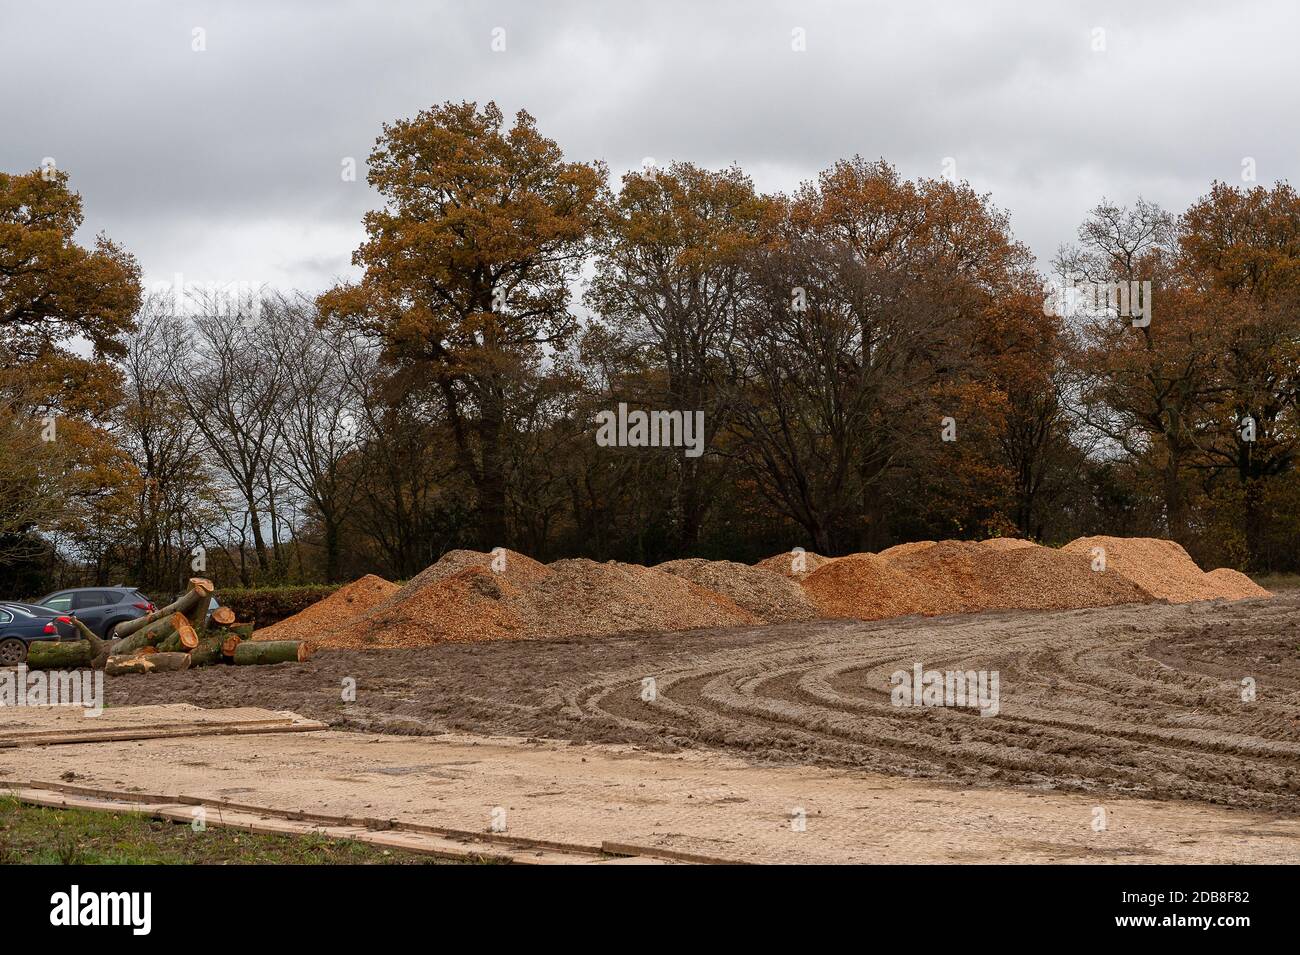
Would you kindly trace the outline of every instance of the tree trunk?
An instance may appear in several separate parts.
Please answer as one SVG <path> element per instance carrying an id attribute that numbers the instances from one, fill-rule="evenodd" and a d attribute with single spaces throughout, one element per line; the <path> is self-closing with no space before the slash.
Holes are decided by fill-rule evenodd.
<path id="1" fill-rule="evenodd" d="M 1180 543 L 1184 542 L 1186 527 L 1186 519 L 1181 480 L 1181 457 L 1172 447 L 1167 450 L 1167 457 L 1163 477 L 1167 530 L 1171 539 Z"/>
<path id="2" fill-rule="evenodd" d="M 122 639 L 156 622 L 177 613 L 187 613 L 197 598 L 196 591 L 204 590 L 209 597 L 214 589 L 211 581 L 204 578 L 190 578 L 190 587 L 185 594 L 172 603 L 145 616 L 120 623 L 115 627 L 111 636 L 116 639 Z"/>
<path id="3" fill-rule="evenodd" d="M 75 669 L 91 667 L 97 654 L 96 649 L 89 641 L 82 640 L 73 642 L 37 641 L 28 645 L 27 668 L 34 670 Z"/>
<path id="4" fill-rule="evenodd" d="M 106 675 L 115 676 L 153 672 L 152 657 L 134 656 L 119 656 L 115 655 L 109 657 L 106 663 L 105 670 Z"/>
<path id="5" fill-rule="evenodd" d="M 225 636 L 219 634 L 206 636 L 201 639 L 198 647 L 191 651 L 189 655 L 191 659 L 191 667 L 205 666 L 228 662 L 221 651 Z"/>
<path id="6" fill-rule="evenodd" d="M 119 656 L 126 655 L 145 646 L 154 646 L 183 627 L 189 627 L 189 621 L 183 613 L 177 612 L 164 619 L 160 619 L 137 631 L 124 639 L 117 641 L 112 650 L 113 654 Z"/>
<path id="7" fill-rule="evenodd" d="M 262 665 L 286 662 L 304 662 L 311 656 L 311 651 L 305 641 L 265 641 L 263 642 L 241 642 L 235 650 L 233 660 L 236 665 Z"/>
<path id="8" fill-rule="evenodd" d="M 155 671 L 165 672 L 174 671 L 182 671 L 191 667 L 192 663 L 190 654 L 185 652 L 161 652 L 145 657 L 152 665 Z"/>

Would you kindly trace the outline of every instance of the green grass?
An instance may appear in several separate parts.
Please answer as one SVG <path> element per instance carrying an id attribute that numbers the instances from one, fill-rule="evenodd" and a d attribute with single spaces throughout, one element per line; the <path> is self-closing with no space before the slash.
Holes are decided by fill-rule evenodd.
<path id="1" fill-rule="evenodd" d="M 428 864 L 445 861 L 421 854 L 387 849 L 351 840 L 332 839 L 317 835 L 287 836 L 249 833 L 238 829 L 209 826 L 205 831 L 195 832 L 190 825 L 155 819 L 143 814 L 48 808 L 26 805 L 11 797 L 0 797 L 0 864 Z"/>

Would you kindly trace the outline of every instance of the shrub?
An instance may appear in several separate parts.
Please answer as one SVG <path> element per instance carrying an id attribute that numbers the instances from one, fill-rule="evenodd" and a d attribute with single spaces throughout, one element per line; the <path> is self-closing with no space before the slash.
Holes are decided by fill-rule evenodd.
<path id="1" fill-rule="evenodd" d="M 234 610 L 239 621 L 253 621 L 258 628 L 269 626 L 297 613 L 338 590 L 340 585 L 307 585 L 274 587 L 218 589 L 216 596 L 220 603 Z"/>

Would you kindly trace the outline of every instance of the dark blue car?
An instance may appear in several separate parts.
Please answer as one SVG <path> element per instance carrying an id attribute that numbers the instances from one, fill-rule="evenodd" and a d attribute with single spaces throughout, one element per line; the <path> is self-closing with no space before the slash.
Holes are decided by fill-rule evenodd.
<path id="1" fill-rule="evenodd" d="M 69 617 L 43 607 L 13 602 L 0 602 L 0 666 L 17 666 L 27 659 L 28 645 L 35 641 L 75 640 L 79 637 Z"/>

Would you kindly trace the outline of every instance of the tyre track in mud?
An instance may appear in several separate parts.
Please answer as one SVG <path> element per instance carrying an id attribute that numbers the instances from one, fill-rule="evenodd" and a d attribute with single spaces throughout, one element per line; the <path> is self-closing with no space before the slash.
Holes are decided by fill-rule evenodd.
<path id="1" fill-rule="evenodd" d="M 185 701 L 206 705 L 251 704 L 292 710 L 343 729 L 421 734 L 451 731 L 637 744 L 652 749 L 709 748 L 761 762 L 806 764 L 934 779 L 961 785 L 1005 785 L 1151 798 L 1184 798 L 1292 815 L 1300 812 L 1300 592 L 1230 604 L 1148 605 L 1051 612 L 1017 612 L 865 622 L 833 621 L 649 635 L 439 646 L 416 651 L 322 652 L 299 668 L 243 668 L 233 676 L 218 668 L 110 682 L 109 704 Z M 927 669 L 998 670 L 1001 712 L 988 718 L 966 709 L 894 707 L 890 698 L 890 674 L 919 662 Z M 357 703 L 338 703 L 339 680 L 356 679 Z M 1243 703 L 1241 680 L 1256 680 L 1256 700 Z M 656 700 L 643 701 L 643 678 L 654 677 Z"/>
<path id="2" fill-rule="evenodd" d="M 1153 635 L 1192 629 L 1256 626 L 1257 615 L 1296 633 L 1297 606 L 1255 604 L 1142 607 L 985 619 L 968 617 L 914 624 L 904 631 L 836 631 L 814 647 L 781 642 L 739 654 L 717 655 L 691 668 L 666 674 L 654 704 L 640 699 L 640 678 L 614 673 L 574 694 L 586 714 L 614 719 L 628 728 L 656 728 L 682 743 L 703 743 L 774 759 L 785 758 L 916 776 L 1089 791 L 1109 791 L 1154 798 L 1184 798 L 1291 813 L 1300 811 L 1300 734 L 1295 733 L 1300 696 L 1288 678 L 1252 703 L 1242 702 L 1238 681 L 1169 665 L 1167 647 L 1161 660 L 1147 654 Z M 989 718 L 958 708 L 899 708 L 890 703 L 889 674 L 919 661 L 928 669 L 1000 670 L 1002 712 Z"/>

